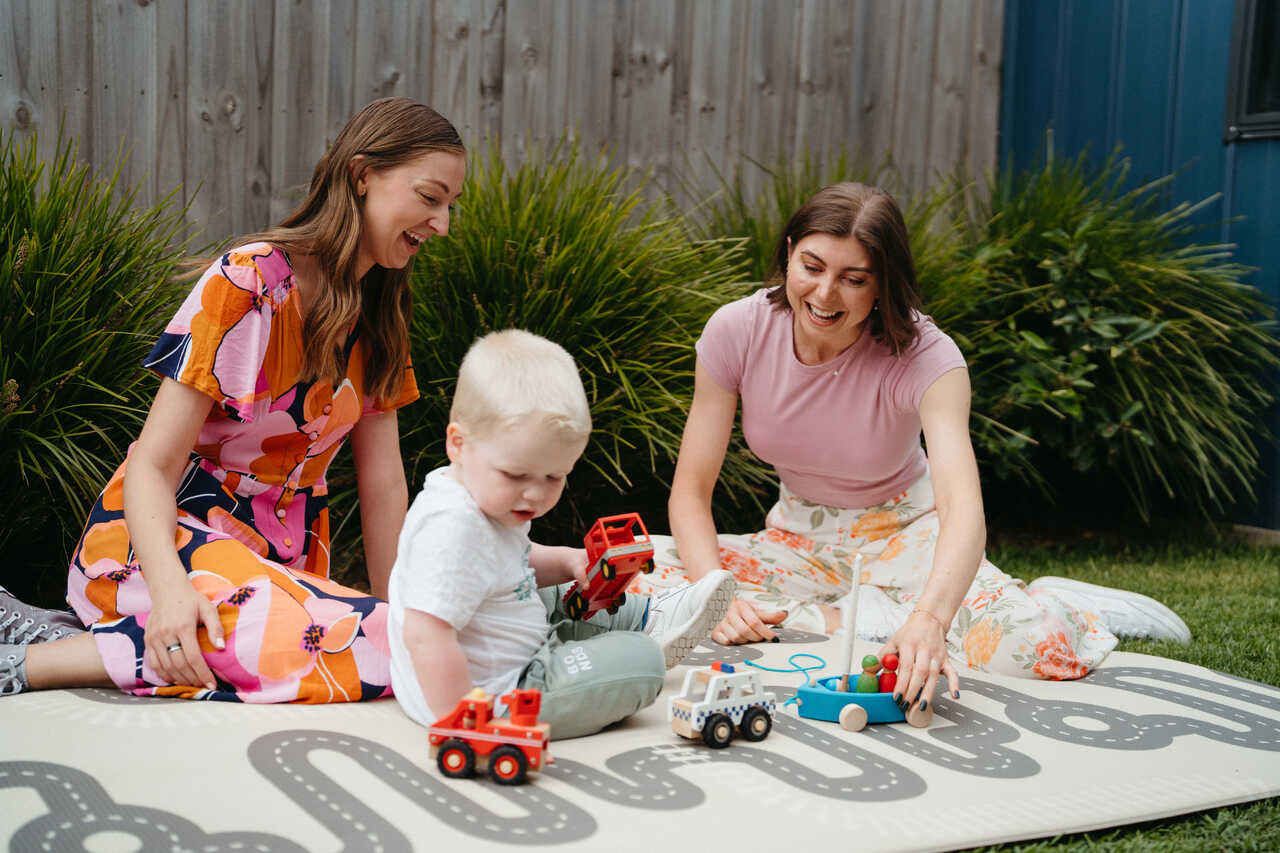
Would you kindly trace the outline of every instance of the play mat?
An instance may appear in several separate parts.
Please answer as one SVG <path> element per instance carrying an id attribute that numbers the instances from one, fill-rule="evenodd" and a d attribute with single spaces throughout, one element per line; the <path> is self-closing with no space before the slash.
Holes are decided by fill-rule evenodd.
<path id="1" fill-rule="evenodd" d="M 783 669 L 794 652 L 818 653 L 834 667 L 840 656 L 837 640 L 790 631 L 781 643 L 729 648 L 706 645 L 670 674 L 658 703 L 601 735 L 551 744 L 555 762 L 523 786 L 498 786 L 488 778 L 445 780 L 428 754 L 426 731 L 407 720 L 393 700 L 342 706 L 253 706 L 133 698 L 107 689 L 34 692 L 0 700 L 0 841 L 13 850 L 370 851 L 514 850 L 529 846 L 569 851 L 804 849 L 938 850 L 1110 827 L 1280 794 L 1280 689 L 1162 658 L 1115 652 L 1099 670 L 1079 682 L 1049 683 L 962 672 L 961 699 L 938 696 L 933 722 L 923 730 L 900 723 L 847 731 L 832 723 L 801 718 L 784 702 L 804 680 L 799 674 L 761 673 L 780 703 L 771 733 L 758 743 L 737 738 L 722 750 L 674 735 L 667 720 L 667 699 L 679 691 L 686 667 L 748 660 Z M 857 655 L 876 650 L 859 642 Z"/>

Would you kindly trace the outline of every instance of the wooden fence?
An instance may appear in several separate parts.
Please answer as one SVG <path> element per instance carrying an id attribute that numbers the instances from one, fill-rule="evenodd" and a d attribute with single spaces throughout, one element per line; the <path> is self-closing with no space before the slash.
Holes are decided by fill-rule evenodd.
<path id="1" fill-rule="evenodd" d="M 613 162 L 651 169 L 660 186 L 670 186 L 684 168 L 707 181 L 713 164 L 725 174 L 757 172 L 747 158 L 769 163 L 846 148 L 867 158 L 891 157 L 914 190 L 960 163 L 979 174 L 995 161 L 1004 0 L 354 0 L 0 0 L 0 123 L 20 135 L 38 131 L 41 150 L 51 152 L 60 120 L 79 141 L 81 159 L 104 167 L 123 144 L 131 154 L 123 179 L 139 186 L 144 201 L 177 189 L 208 240 L 261 228 L 290 210 L 313 165 L 350 113 L 372 98 L 394 94 L 425 100 L 453 120 L 468 141 L 494 140 L 513 164 L 533 145 L 570 134 L 586 152 L 606 149 Z"/>

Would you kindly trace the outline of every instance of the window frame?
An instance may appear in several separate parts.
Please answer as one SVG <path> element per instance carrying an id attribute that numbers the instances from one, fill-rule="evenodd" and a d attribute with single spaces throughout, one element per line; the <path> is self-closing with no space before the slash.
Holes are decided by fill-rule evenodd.
<path id="1" fill-rule="evenodd" d="M 1256 113 L 1247 113 L 1248 86 L 1253 69 L 1253 47 L 1255 39 L 1257 16 L 1257 0 L 1236 0 L 1234 14 L 1227 96 L 1227 112 L 1224 130 L 1224 143 L 1280 137 L 1280 110 Z"/>

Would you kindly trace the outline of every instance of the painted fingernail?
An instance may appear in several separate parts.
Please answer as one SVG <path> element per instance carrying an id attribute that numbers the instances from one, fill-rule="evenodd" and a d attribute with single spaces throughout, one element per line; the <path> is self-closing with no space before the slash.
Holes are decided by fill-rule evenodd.
<path id="1" fill-rule="evenodd" d="M 952 693 L 954 699 L 959 699 L 959 694 L 958 690 L 953 692 L 953 695 Z"/>
<path id="2" fill-rule="evenodd" d="M 776 635 L 771 638 L 770 642 L 774 643 L 778 643 L 780 642 L 780 638 Z"/>
<path id="3" fill-rule="evenodd" d="M 913 701 L 913 704 L 920 701 L 923 695 L 923 687 L 917 694 L 917 695 Z"/>
<path id="4" fill-rule="evenodd" d="M 927 708 L 928 703 L 927 700 L 920 702 L 920 710 L 923 711 Z"/>
<path id="5" fill-rule="evenodd" d="M 900 705 L 902 701 L 902 693 L 894 693 L 893 698 L 894 702 Z"/>

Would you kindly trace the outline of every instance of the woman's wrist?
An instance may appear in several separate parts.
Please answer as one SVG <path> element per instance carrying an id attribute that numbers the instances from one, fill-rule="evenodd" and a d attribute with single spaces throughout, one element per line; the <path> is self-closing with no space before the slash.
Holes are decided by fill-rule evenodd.
<path id="1" fill-rule="evenodd" d="M 949 629 L 949 625 L 941 618 L 927 608 L 918 606 L 911 611 L 910 617 L 913 617 L 918 615 L 930 620 L 940 628 L 944 636 L 945 636 Z"/>

